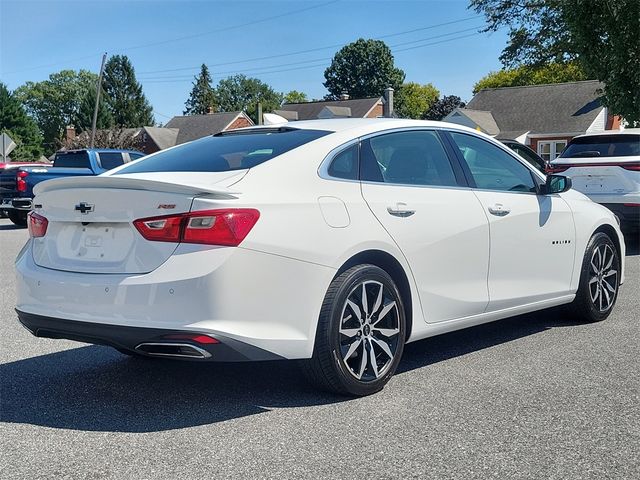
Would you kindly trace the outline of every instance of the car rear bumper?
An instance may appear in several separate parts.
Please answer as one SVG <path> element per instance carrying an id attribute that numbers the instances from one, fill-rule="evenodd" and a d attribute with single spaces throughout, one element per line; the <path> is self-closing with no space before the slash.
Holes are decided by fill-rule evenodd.
<path id="1" fill-rule="evenodd" d="M 196 332 L 188 331 L 133 327 L 67 320 L 32 314 L 16 310 L 21 324 L 36 337 L 57 339 L 65 339 L 94 344 L 105 345 L 143 355 L 181 359 L 228 362 L 278 360 L 284 357 L 251 345 L 217 334 L 215 338 L 219 343 L 206 344 L 189 339 L 176 339 L 175 337 L 193 337 Z"/>
<path id="2" fill-rule="evenodd" d="M 31 210 L 32 204 L 32 198 L 4 198 L 0 204 L 0 209 L 11 209 L 24 210 L 26 211 Z"/>
<path id="3" fill-rule="evenodd" d="M 136 346 L 128 339 L 132 331 L 136 340 L 152 341 L 158 333 L 185 332 L 208 334 L 230 347 L 237 342 L 272 354 L 277 358 L 309 358 L 312 354 L 318 318 L 324 295 L 336 271 L 327 267 L 242 248 L 210 247 L 182 244 L 168 260 L 154 271 L 144 274 L 94 274 L 59 271 L 38 266 L 33 259 L 30 240 L 16 259 L 17 309 L 23 319 L 28 315 L 54 324 L 53 328 L 41 326 L 43 332 L 53 332 L 59 337 L 114 345 L 128 350 Z M 257 355 L 251 354 L 247 358 L 254 359 Z M 218 359 L 212 352 L 212 360 Z"/>

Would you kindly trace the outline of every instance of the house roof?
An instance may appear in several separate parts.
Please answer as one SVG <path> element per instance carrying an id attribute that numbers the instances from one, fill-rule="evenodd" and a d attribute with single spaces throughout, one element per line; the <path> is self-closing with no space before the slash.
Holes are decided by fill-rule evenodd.
<path id="1" fill-rule="evenodd" d="M 492 114 L 490 111 L 476 110 L 464 108 L 460 108 L 456 110 L 451 118 L 456 114 L 464 115 L 490 135 L 497 135 L 500 131 Z"/>
<path id="2" fill-rule="evenodd" d="M 505 88 L 484 89 L 477 93 L 467 105 L 467 109 L 491 112 L 500 131 L 500 136 L 507 132 L 513 136 L 514 132 L 528 132 L 534 134 L 570 133 L 585 132 L 594 121 L 602 109 L 601 99 L 603 84 L 598 81 L 587 81 Z"/>
<path id="3" fill-rule="evenodd" d="M 282 105 L 279 110 L 284 111 L 295 111 L 298 115 L 298 120 L 307 120 L 318 119 L 321 112 L 327 107 L 345 107 L 350 109 L 350 114 L 351 118 L 365 118 L 370 111 L 380 102 L 382 101 L 382 97 L 373 97 L 371 98 L 342 100 L 326 101 L 318 101 L 299 103 L 291 103 Z M 342 114 L 336 116 L 343 116 L 345 110 L 339 109 Z"/>
<path id="4" fill-rule="evenodd" d="M 148 136 L 152 139 L 159 149 L 165 149 L 175 145 L 178 137 L 179 130 L 177 128 L 147 127 L 143 127 Z"/>
<path id="5" fill-rule="evenodd" d="M 178 129 L 176 144 L 181 144 L 193 140 L 218 133 L 224 130 L 239 116 L 247 116 L 242 112 L 223 112 L 203 115 L 174 116 L 165 126 L 165 128 L 174 129 Z"/>

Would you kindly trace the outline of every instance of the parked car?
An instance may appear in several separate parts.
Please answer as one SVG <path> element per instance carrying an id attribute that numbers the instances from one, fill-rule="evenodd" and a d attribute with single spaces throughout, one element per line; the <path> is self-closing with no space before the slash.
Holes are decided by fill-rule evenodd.
<path id="1" fill-rule="evenodd" d="M 12 171 L 17 168 L 23 166 L 50 166 L 50 163 L 32 162 L 9 161 L 11 162 L 0 162 L 0 175 L 3 173 Z M 0 208 L 0 218 L 4 218 L 7 217 L 7 210 L 3 208 Z M 1 194 L 1 184 L 0 186 L 0 196 Z"/>
<path id="2" fill-rule="evenodd" d="M 610 209 L 620 220 L 623 228 L 637 231 L 640 227 L 640 129 L 630 129 L 630 130 L 616 131 L 582 135 L 572 139 L 561 155 L 549 164 L 549 173 L 561 173 L 571 178 L 575 189 L 585 194 L 592 200 Z"/>
<path id="3" fill-rule="evenodd" d="M 43 181 L 63 177 L 91 176 L 98 175 L 130 161 L 143 157 L 144 153 L 133 151 L 105 149 L 82 149 L 56 152 L 53 165 L 24 166 L 0 172 L 0 208 L 6 210 L 11 221 L 16 225 L 27 226 L 27 214 L 32 208 L 33 187 Z"/>
<path id="4" fill-rule="evenodd" d="M 541 172 L 546 173 L 548 165 L 546 161 L 539 155 L 533 150 L 529 147 L 521 143 L 514 140 L 506 139 L 499 139 L 501 142 L 510 148 L 527 161 L 533 166 Z"/>
<path id="5" fill-rule="evenodd" d="M 97 177 L 61 178 L 35 186 L 34 210 L 29 217 L 30 240 L 17 259 L 17 310 L 20 322 L 36 336 L 110 345 L 127 354 L 211 361 L 299 359 L 309 377 L 323 388 L 349 395 L 368 395 L 381 389 L 395 372 L 406 342 L 545 308 L 566 304 L 574 318 L 586 322 L 605 320 L 612 311 L 624 273 L 625 243 L 613 214 L 572 189 L 566 176 L 545 176 L 504 145 L 479 132 L 454 124 L 398 119 L 333 119 L 295 122 L 294 126 L 256 127 L 225 132 L 165 150 Z"/>

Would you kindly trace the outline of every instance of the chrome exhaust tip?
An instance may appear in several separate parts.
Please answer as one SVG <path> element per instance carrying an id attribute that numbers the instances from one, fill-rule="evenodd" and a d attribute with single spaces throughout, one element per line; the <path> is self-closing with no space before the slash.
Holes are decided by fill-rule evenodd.
<path id="1" fill-rule="evenodd" d="M 186 358 L 197 359 L 203 359 L 210 358 L 211 354 L 207 351 L 191 344 L 184 343 L 162 342 L 147 342 L 139 344 L 135 348 L 135 350 L 146 355 L 158 357 Z"/>

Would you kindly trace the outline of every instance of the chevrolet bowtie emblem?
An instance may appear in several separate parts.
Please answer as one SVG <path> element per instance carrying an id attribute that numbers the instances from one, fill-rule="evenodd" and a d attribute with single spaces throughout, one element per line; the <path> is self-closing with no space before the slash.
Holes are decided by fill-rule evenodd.
<path id="1" fill-rule="evenodd" d="M 75 206 L 75 211 L 79 211 L 83 214 L 86 214 L 90 212 L 93 212 L 95 207 L 93 204 L 89 204 L 85 202 L 82 202 Z"/>

